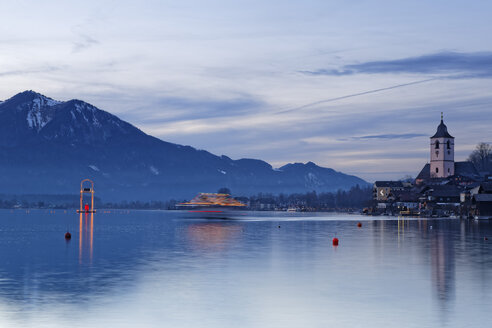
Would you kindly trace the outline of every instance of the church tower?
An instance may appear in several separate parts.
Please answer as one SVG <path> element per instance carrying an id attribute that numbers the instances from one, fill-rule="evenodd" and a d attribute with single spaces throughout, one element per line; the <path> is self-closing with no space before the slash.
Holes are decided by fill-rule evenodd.
<path id="1" fill-rule="evenodd" d="M 430 174 L 431 178 L 445 178 L 454 175 L 454 171 L 455 167 L 454 162 L 454 137 L 449 134 L 446 126 L 443 121 L 443 115 L 441 112 L 441 121 L 437 129 L 437 131 L 430 139 L 430 155 L 431 159 L 430 166 Z"/>

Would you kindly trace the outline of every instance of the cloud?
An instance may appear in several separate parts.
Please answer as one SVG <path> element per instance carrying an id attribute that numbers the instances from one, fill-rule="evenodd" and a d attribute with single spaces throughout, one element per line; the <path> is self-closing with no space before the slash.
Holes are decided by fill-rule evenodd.
<path id="1" fill-rule="evenodd" d="M 364 139 L 409 139 L 419 137 L 429 136 L 425 134 L 411 133 L 407 133 L 405 134 L 389 134 L 369 135 L 357 137 L 356 137 L 351 138 L 357 140 Z"/>
<path id="2" fill-rule="evenodd" d="M 244 95 L 236 98 L 226 99 L 198 98 L 172 97 L 160 97 L 154 100 L 151 106 L 129 114 L 126 116 L 131 116 L 140 123 L 144 124 L 149 123 L 154 124 L 168 122 L 196 122 L 199 120 L 210 119 L 216 122 L 224 118 L 248 115 L 254 114 L 267 105 L 263 102 L 250 96 Z"/>
<path id="3" fill-rule="evenodd" d="M 320 69 L 312 71 L 302 71 L 302 73 L 313 75 L 325 75 L 338 76 L 358 74 L 377 74 L 400 73 L 439 74 L 446 74 L 448 78 L 492 78 L 492 52 L 479 52 L 469 53 L 447 52 L 438 53 L 393 60 L 367 62 L 358 64 L 346 65 L 338 69 Z"/>
<path id="4" fill-rule="evenodd" d="M 60 70 L 60 67 L 51 66 L 47 66 L 47 67 L 28 69 L 20 70 L 13 70 L 0 72 L 0 77 L 7 76 L 13 76 L 31 74 L 43 73 L 52 72 Z"/>
<path id="5" fill-rule="evenodd" d="M 400 88 L 417 84 L 419 84 L 440 79 L 438 78 L 433 78 L 401 84 L 391 86 L 383 88 L 375 89 L 346 95 L 322 100 L 310 103 L 300 106 L 277 112 L 277 114 L 283 114 L 295 111 L 314 106 L 322 104 L 336 101 L 354 97 L 380 92 L 393 89 Z"/>
<path id="6" fill-rule="evenodd" d="M 77 53 L 82 51 L 95 45 L 99 45 L 99 41 L 87 35 L 78 33 L 79 40 L 78 40 L 74 42 L 73 43 L 72 53 Z"/>

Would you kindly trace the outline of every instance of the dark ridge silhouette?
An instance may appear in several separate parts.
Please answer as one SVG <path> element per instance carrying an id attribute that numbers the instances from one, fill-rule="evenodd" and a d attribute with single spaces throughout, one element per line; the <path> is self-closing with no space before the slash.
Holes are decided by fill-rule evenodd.
<path id="1" fill-rule="evenodd" d="M 289 164 L 276 170 L 264 161 L 253 159 L 232 160 L 226 156 L 217 156 L 206 151 L 167 142 L 148 135 L 132 125 L 109 113 L 80 100 L 57 101 L 33 91 L 24 91 L 0 104 L 0 182 L 3 189 L 0 193 L 15 194 L 72 194 L 78 191 L 80 181 L 85 178 L 94 179 L 96 195 L 104 201 L 187 199 L 192 197 L 198 192 L 214 192 L 221 187 L 227 187 L 237 195 L 251 195 L 260 192 L 279 193 L 328 192 L 341 189 L 346 190 L 356 185 L 368 185 L 362 179 L 309 163 Z"/>

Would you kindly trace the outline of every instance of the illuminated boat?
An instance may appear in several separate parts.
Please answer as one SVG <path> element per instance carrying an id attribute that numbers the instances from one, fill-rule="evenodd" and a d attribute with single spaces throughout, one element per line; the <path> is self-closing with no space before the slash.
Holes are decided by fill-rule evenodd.
<path id="1" fill-rule="evenodd" d="M 237 211 L 246 208 L 246 205 L 230 196 L 229 194 L 213 193 L 200 193 L 188 202 L 181 203 L 177 205 L 177 209 L 186 210 L 190 213 L 197 213 L 209 216 L 219 216 L 233 214 L 237 214 Z"/>

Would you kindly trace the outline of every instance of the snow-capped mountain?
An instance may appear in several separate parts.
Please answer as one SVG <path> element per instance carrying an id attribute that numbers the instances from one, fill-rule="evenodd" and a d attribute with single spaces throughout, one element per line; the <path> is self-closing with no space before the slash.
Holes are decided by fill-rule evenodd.
<path id="1" fill-rule="evenodd" d="M 30 194 L 49 193 L 54 194 L 77 193 L 82 178 L 92 178 L 95 182 L 95 189 L 99 197 L 106 201 L 115 200 L 155 200 L 173 198 L 189 198 L 198 192 L 214 192 L 221 187 L 228 187 L 237 195 L 255 194 L 259 192 L 286 193 L 313 191 L 321 192 L 347 189 L 357 184 L 367 185 L 362 179 L 317 166 L 313 163 L 301 164 L 290 164 L 275 170 L 265 161 L 250 159 L 233 160 L 225 156 L 217 156 L 205 151 L 166 142 L 146 134 L 137 128 L 113 115 L 80 100 L 57 101 L 32 91 L 26 91 L 0 103 L 0 181 L 6 194 Z"/>
<path id="2" fill-rule="evenodd" d="M 129 124 L 108 113 L 80 100 L 72 100 L 65 102 L 60 102 L 31 91 L 26 91 L 0 103 L 0 118 L 4 124 L 10 122 L 6 129 L 1 132 L 2 137 L 1 144 L 7 146 L 30 143 L 35 139 L 39 141 L 59 139 L 61 142 L 76 145 L 84 144 L 89 145 L 95 142 L 105 141 L 112 137 L 138 132 L 143 133 Z"/>

